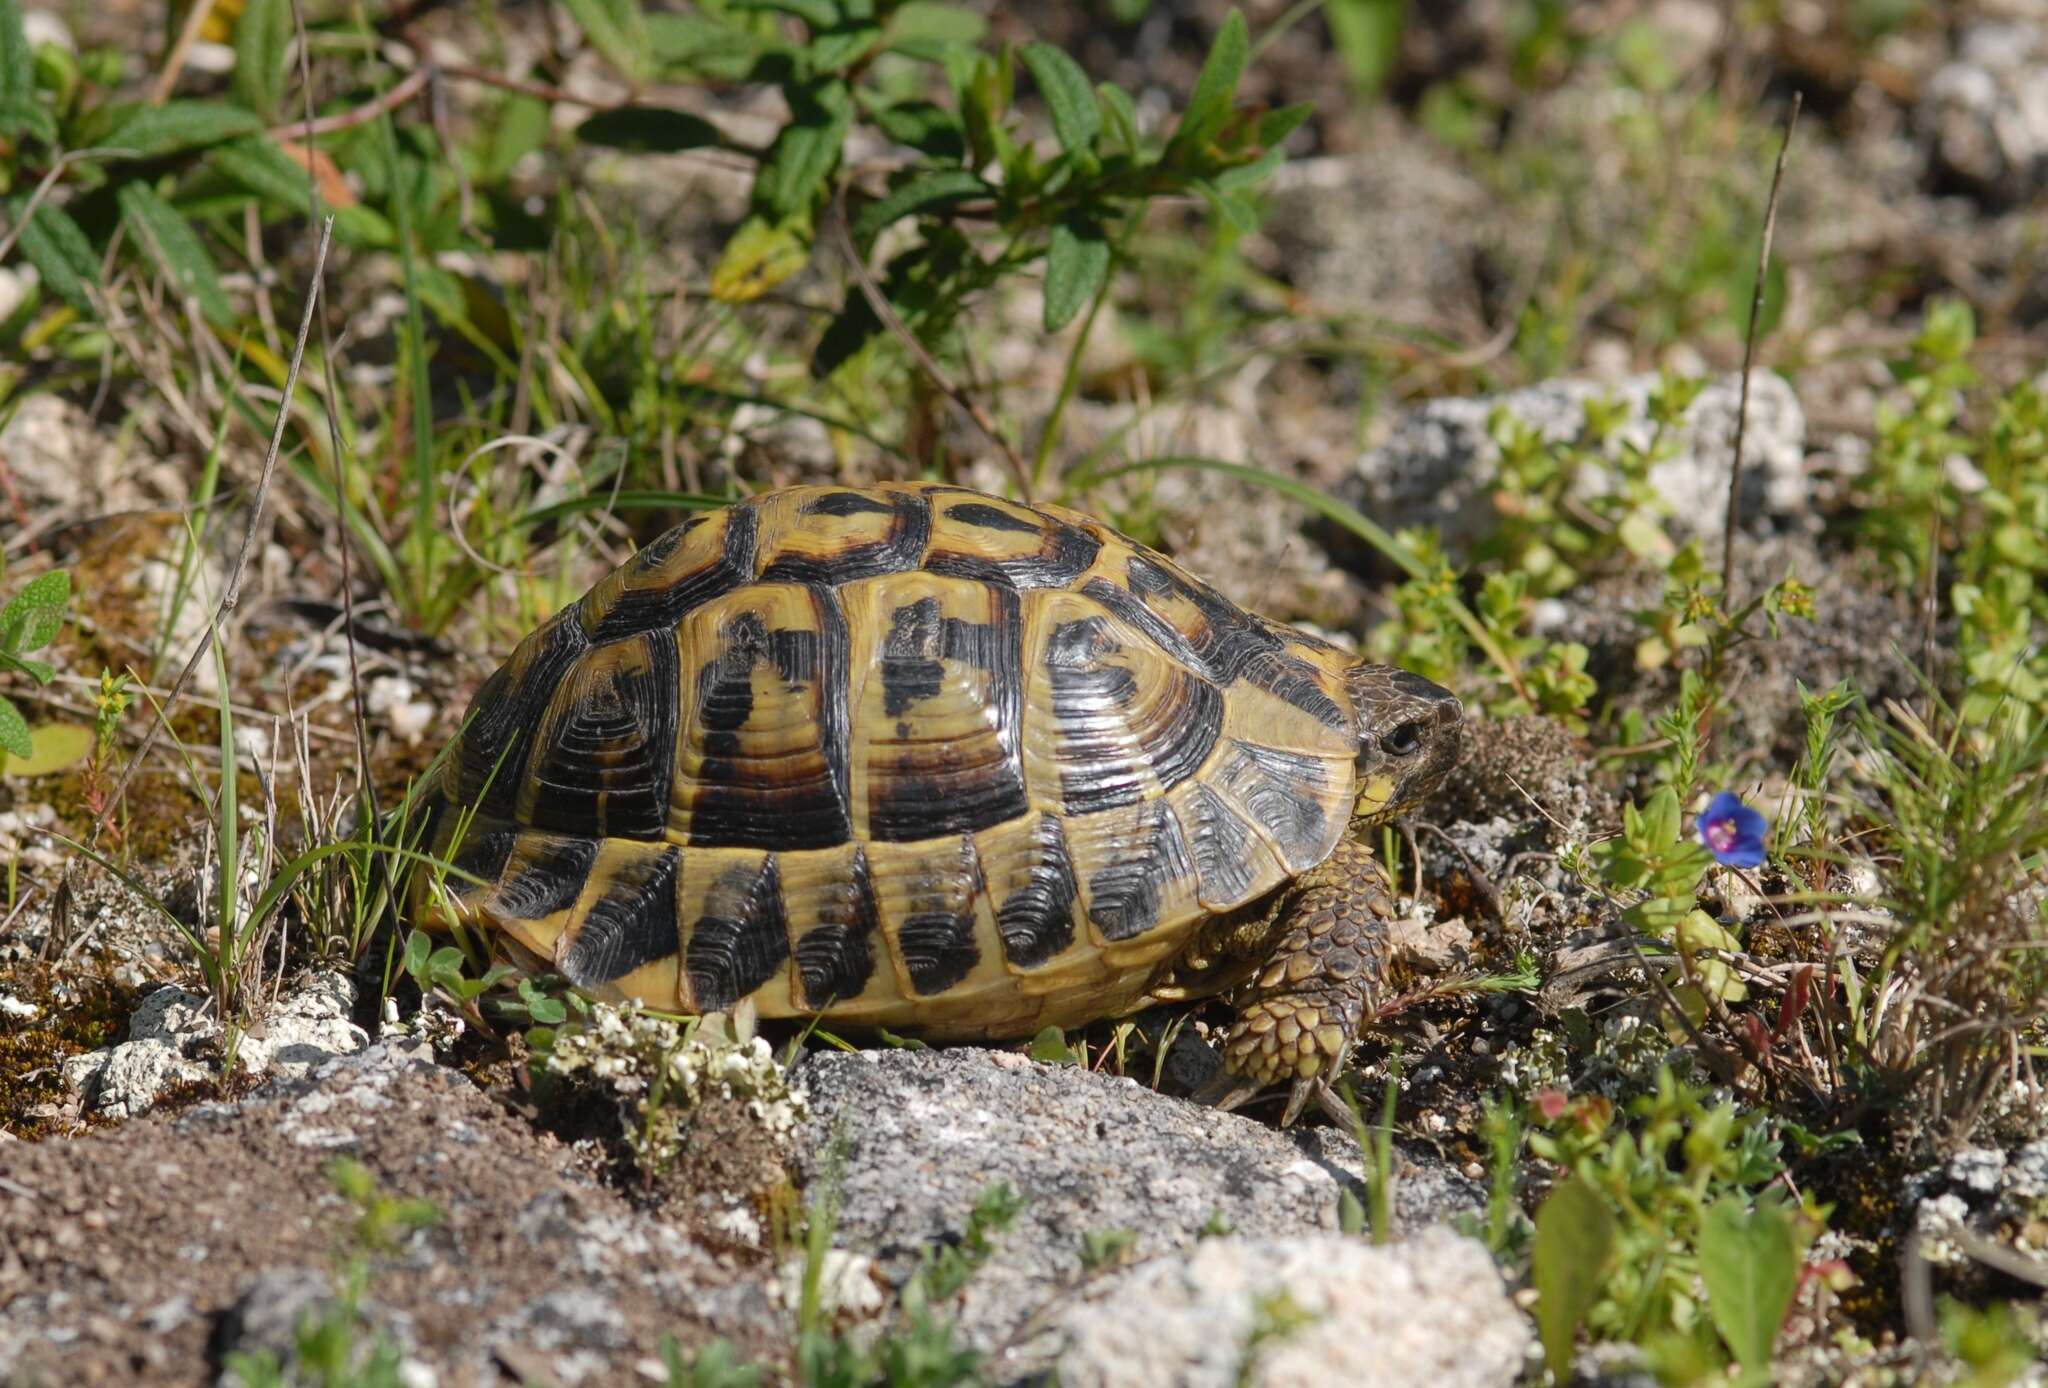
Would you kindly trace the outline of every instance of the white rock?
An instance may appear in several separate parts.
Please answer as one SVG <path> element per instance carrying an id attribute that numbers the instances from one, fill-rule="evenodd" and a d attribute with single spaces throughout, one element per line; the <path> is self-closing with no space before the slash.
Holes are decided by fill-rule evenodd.
<path id="1" fill-rule="evenodd" d="M 1625 418 L 1606 447 L 1646 446 L 1654 435 L 1646 405 L 1659 377 L 1643 374 L 1613 386 L 1577 379 L 1558 379 L 1502 396 L 1435 400 L 1400 415 L 1384 443 L 1362 455 L 1343 491 L 1383 526 L 1434 525 L 1454 547 L 1468 545 L 1493 529 L 1497 518 L 1488 494 L 1498 476 L 1499 452 L 1487 427 L 1495 408 L 1502 408 L 1559 444 L 1582 435 L 1587 402 L 1611 398 L 1627 406 Z M 1714 537 L 1724 529 L 1726 496 L 1740 390 L 1740 379 L 1732 375 L 1709 383 L 1692 403 L 1671 441 L 1676 451 L 1650 468 L 1649 479 L 1669 507 L 1671 527 L 1682 536 Z M 1805 507 L 1804 414 L 1789 383 L 1761 370 L 1752 376 L 1744 456 L 1744 519 L 1797 513 Z M 1581 496 L 1595 496 L 1615 486 L 1615 476 L 1598 465 L 1583 470 L 1578 483 Z"/>
<path id="2" fill-rule="evenodd" d="M 402 676 L 380 676 L 371 680 L 365 695 L 365 710 L 370 716 L 382 719 L 393 735 L 410 745 L 418 744 L 432 723 L 437 708 L 431 701 L 420 697 L 412 681 Z"/>
<path id="3" fill-rule="evenodd" d="M 354 985 L 345 973 L 329 972 L 314 975 L 283 999 L 277 1010 L 265 1019 L 262 1036 L 246 1035 L 240 1046 L 239 1061 L 253 1073 L 276 1078 L 295 1078 L 308 1074 L 319 1065 L 342 1055 L 353 1054 L 368 1047 L 369 1035 L 351 1021 L 356 996 Z"/>
<path id="4" fill-rule="evenodd" d="M 1965 28 L 1954 59 L 1938 68 L 1926 81 L 1914 119 L 1927 145 L 1932 171 L 2001 202 L 2022 203 L 2038 196 L 2048 184 L 2048 23 L 2015 17 L 2011 22 L 1985 18 Z"/>
<path id="5" fill-rule="evenodd" d="M 206 1065 L 185 1055 L 186 1046 L 204 1039 L 216 1030 L 207 1011 L 211 1005 L 202 996 L 168 986 L 144 997 L 129 1021 L 129 1039 L 109 1048 L 73 1057 L 62 1066 L 65 1079 L 97 1113 L 116 1119 L 138 1116 L 152 1108 L 162 1090 L 174 1084 L 205 1079 L 210 1072 Z"/>
<path id="6" fill-rule="evenodd" d="M 10 319 L 27 299 L 39 282 L 39 275 L 33 266 L 0 268 L 0 323 Z"/>
<path id="7" fill-rule="evenodd" d="M 1097 1286 L 1058 1317 L 1054 1328 L 1068 1339 L 1057 1367 L 1063 1388 L 1225 1388 L 1246 1383 L 1281 1388 L 1342 1384 L 1355 1388 L 1400 1385 L 1458 1388 L 1513 1384 L 1523 1369 L 1532 1339 L 1529 1327 L 1507 1296 L 1500 1274 L 1482 1245 L 1438 1227 L 1409 1242 L 1376 1247 L 1354 1238 L 1325 1235 L 1256 1240 L 1232 1238 L 1207 1239 L 1183 1254 L 1160 1257 Z"/>
<path id="8" fill-rule="evenodd" d="M 63 1065 L 64 1078 L 95 1112 L 111 1118 L 133 1118 L 153 1109 L 162 1090 L 176 1083 L 205 1079 L 215 1073 L 214 1063 L 192 1057 L 221 1034 L 209 999 L 171 986 L 146 995 L 129 1021 L 128 1038 L 115 1046 L 71 1058 Z M 237 1049 L 237 1066 L 254 1076 L 298 1078 L 336 1057 L 362 1051 L 368 1044 L 368 1036 L 350 1020 L 355 998 L 353 985 L 344 973 L 316 974 L 281 1001 L 273 1012 L 243 1036 Z"/>
<path id="9" fill-rule="evenodd" d="M 61 18 L 46 11 L 31 8 L 22 16 L 24 36 L 32 49 L 43 44 L 51 44 L 74 54 L 77 49 L 76 39 Z"/>

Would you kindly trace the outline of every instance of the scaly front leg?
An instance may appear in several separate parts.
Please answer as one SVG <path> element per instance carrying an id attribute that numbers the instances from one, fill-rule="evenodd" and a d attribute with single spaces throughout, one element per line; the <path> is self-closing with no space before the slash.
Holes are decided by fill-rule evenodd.
<path id="1" fill-rule="evenodd" d="M 1388 924 L 1397 911 L 1393 887 L 1384 869 L 1365 847 L 1346 838 L 1325 862 L 1298 880 L 1276 913 L 1276 935 L 1269 960 L 1257 975 L 1224 1045 L 1225 1075 L 1212 1092 L 1220 1109 L 1234 1108 L 1272 1084 L 1292 1078 L 1293 1084 L 1281 1123 L 1289 1126 L 1312 1097 L 1339 1124 L 1349 1124 L 1352 1114 L 1332 1088 L 1364 1023 L 1387 992 Z"/>

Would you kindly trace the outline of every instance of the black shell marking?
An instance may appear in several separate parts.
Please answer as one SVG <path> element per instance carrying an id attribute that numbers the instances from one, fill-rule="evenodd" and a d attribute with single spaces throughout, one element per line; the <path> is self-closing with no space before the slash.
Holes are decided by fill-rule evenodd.
<path id="1" fill-rule="evenodd" d="M 489 909 L 506 920 L 539 921 L 575 905 L 597 856 L 599 840 L 586 837 L 531 834 L 521 837 L 516 867 L 508 861 L 490 896 Z M 675 946 L 671 935 L 669 951 Z"/>
<path id="2" fill-rule="evenodd" d="M 1195 869 L 1203 901 L 1235 905 L 1246 900 L 1252 890 L 1256 865 L 1252 855 L 1254 832 L 1250 825 L 1207 785 L 1196 785 L 1178 808 L 1178 815 Z"/>
<path id="3" fill-rule="evenodd" d="M 1041 814 L 1031 836 L 1034 857 L 1028 869 L 1028 882 L 1012 891 L 997 907 L 997 928 L 1007 963 L 1020 968 L 1037 967 L 1067 948 L 1074 939 L 1077 888 L 1059 819 Z"/>
<path id="4" fill-rule="evenodd" d="M 866 988 L 875 970 L 875 939 L 880 923 L 865 852 L 857 847 L 852 854 L 850 873 L 842 898 L 820 923 L 804 931 L 795 942 L 793 958 L 801 988 L 800 1006 L 820 1011 L 835 1001 L 858 997 Z"/>
<path id="5" fill-rule="evenodd" d="M 789 943 L 776 859 L 770 854 L 756 872 L 734 866 L 724 871 L 706 898 L 705 913 L 688 928 L 684 953 L 692 1003 L 698 1012 L 726 1009 L 765 983 L 788 957 Z"/>
<path id="6" fill-rule="evenodd" d="M 1178 823 L 1164 802 L 1149 805 L 1134 830 L 1130 852 L 1098 869 L 1089 879 L 1091 920 L 1106 941 L 1122 941 L 1136 936 L 1158 925 L 1161 906 L 1171 885 L 1190 876 L 1192 869 Z"/>
<path id="7" fill-rule="evenodd" d="M 1003 590 L 994 620 L 981 624 L 943 616 L 936 600 L 928 597 L 908 603 L 894 611 L 877 665 L 886 717 L 899 723 L 870 730 L 869 833 L 879 842 L 911 842 L 963 834 L 1019 819 L 1030 810 L 1018 751 L 1022 711 L 1022 624 L 1015 593 Z M 970 760 L 963 745 L 914 740 L 916 704 L 940 695 L 946 681 L 946 661 L 987 672 L 993 737 L 977 738 L 983 761 Z"/>
<path id="8" fill-rule="evenodd" d="M 592 671 L 594 687 L 585 689 L 574 707 L 563 711 L 548 728 L 528 776 L 534 788 L 530 824 L 541 829 L 649 840 L 661 839 L 667 827 L 677 719 L 678 651 L 668 633 L 649 633 L 633 640 L 640 649 L 638 669 L 612 664 Z"/>
<path id="9" fill-rule="evenodd" d="M 724 513 L 726 517 L 720 560 L 667 586 L 627 588 L 593 626 L 590 639 L 600 643 L 646 632 L 657 632 L 672 628 L 692 610 L 751 581 L 755 567 L 759 517 L 756 508 L 738 504 Z M 691 528 L 706 522 L 694 520 L 665 533 L 631 560 L 644 574 L 659 567 Z"/>
<path id="10" fill-rule="evenodd" d="M 1124 738 L 1128 730 L 1127 708 L 1138 693 L 1135 678 L 1129 670 L 1104 659 L 1123 650 L 1108 622 L 1097 616 L 1060 623 L 1049 633 L 1043 658 L 1052 694 L 1061 806 L 1069 814 L 1084 815 L 1143 800 L 1152 784 L 1142 764 L 1125 755 Z"/>
<path id="11" fill-rule="evenodd" d="M 865 578 L 904 572 L 919 567 L 931 535 L 932 521 L 929 499 L 917 494 L 891 493 L 882 509 L 895 513 L 885 538 L 868 544 L 849 544 L 826 555 L 789 554 L 776 557 L 759 574 L 760 582 L 785 582 L 834 586 Z M 816 501 L 806 509 L 818 510 Z"/>
<path id="12" fill-rule="evenodd" d="M 512 658 L 477 691 L 459 740 L 459 802 L 475 806 L 481 818 L 512 821 L 527 775 L 527 763 L 534 740 L 559 680 L 588 646 L 579 623 L 559 616 L 524 640 Z"/>
<path id="13" fill-rule="evenodd" d="M 830 847 L 850 840 L 847 687 L 848 640 L 843 614 L 829 591 L 811 590 L 820 630 L 770 630 L 755 612 L 741 612 L 724 628 L 724 648 L 699 671 L 696 699 L 704 759 L 690 813 L 690 844 L 698 846 L 796 850 Z M 815 685 L 819 691 L 820 720 L 815 743 L 824 773 L 822 786 L 813 779 L 763 778 L 751 761 L 743 757 L 739 732 L 752 716 L 754 671 L 765 664 L 788 687 Z"/>
<path id="14" fill-rule="evenodd" d="M 1268 833 L 1290 873 L 1307 871 L 1325 856 L 1328 821 L 1316 797 L 1324 782 L 1324 764 L 1318 760 L 1276 749 L 1231 740 L 1212 782 Z"/>
<path id="15" fill-rule="evenodd" d="M 603 893 L 590 906 L 579 928 L 561 957 L 562 975 L 581 987 L 593 987 L 620 978 L 645 965 L 675 955 L 678 945 L 676 895 L 679 850 L 673 846 L 626 862 L 603 883 Z"/>

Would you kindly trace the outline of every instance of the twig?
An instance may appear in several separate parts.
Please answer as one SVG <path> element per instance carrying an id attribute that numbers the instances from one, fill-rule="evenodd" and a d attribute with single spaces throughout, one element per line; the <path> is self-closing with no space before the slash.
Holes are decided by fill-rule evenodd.
<path id="1" fill-rule="evenodd" d="M 4 236 L 0 236 L 0 260 L 4 260 L 17 239 L 70 164 L 97 157 L 130 154 L 134 151 L 116 147 L 95 147 L 65 152 L 57 158 L 29 196 L 20 213 L 13 221 Z"/>
<path id="2" fill-rule="evenodd" d="M 214 8 L 215 0 L 195 0 L 167 57 L 164 68 L 151 88 L 146 103 L 151 106 L 160 106 L 169 98 L 183 70 L 191 49 Z"/>
<path id="3" fill-rule="evenodd" d="M 324 296 L 317 307 L 323 347 L 322 360 L 325 395 L 323 414 L 327 424 L 334 475 L 344 637 L 349 662 L 352 726 L 358 762 L 358 793 L 363 803 L 366 839 L 374 841 L 377 832 L 378 808 L 373 778 L 370 771 L 369 740 L 363 694 L 363 685 L 355 633 L 348 492 L 342 472 L 344 447 L 335 413 L 341 399 L 336 374 L 334 341 Z M 308 129 L 313 128 L 309 46 L 301 0 L 292 0 L 293 21 L 298 34 L 299 65 Z M 317 218 L 321 213 L 320 191 L 310 157 L 306 162 L 309 204 Z M 433 69 L 424 62 L 416 74 L 424 84 Z M 393 91 L 399 91 L 408 84 L 400 83 Z"/>
<path id="4" fill-rule="evenodd" d="M 1735 538 L 1740 518 L 1740 495 L 1751 381 L 1781 188 L 1790 146 L 1803 103 L 1803 94 L 1795 90 L 1778 153 L 1768 197 L 1747 326 L 1726 511 L 1722 564 L 1722 601 L 1725 608 L 1734 608 L 1733 561 Z"/>
<path id="5" fill-rule="evenodd" d="M 169 698 L 179 698 L 201 659 L 237 607 L 249 557 L 255 547 L 285 433 L 317 302 L 320 298 L 334 218 L 331 213 L 321 221 L 312 273 L 273 431 L 252 502 L 248 526 L 206 638 L 196 644 L 172 686 Z M 92 841 L 96 843 L 101 831 L 110 825 L 115 807 L 119 805 L 135 772 L 154 745 L 162 721 L 153 724 L 139 749 L 126 765 L 109 798 L 107 810 L 94 824 Z"/>
<path id="6" fill-rule="evenodd" d="M 317 119 L 311 113 L 310 88 L 307 89 L 307 114 L 304 120 L 272 127 L 267 133 L 274 138 L 301 141 L 358 127 L 393 111 L 424 89 L 434 78 L 436 70 L 432 65 L 423 63 L 405 78 L 375 98 L 350 110 Z M 303 38 L 299 46 L 303 60 L 305 46 Z M 298 10 L 299 0 L 294 0 L 294 11 Z"/>
<path id="7" fill-rule="evenodd" d="M 844 184 L 835 189 L 831 219 L 836 241 L 850 267 L 860 291 L 884 326 L 904 345 L 933 384 L 964 413 L 988 439 L 996 445 L 1013 474 L 1021 499 L 1028 503 L 1033 499 L 1032 477 L 1024 460 L 978 402 L 958 388 L 901 320 L 878 287 L 851 236 L 844 205 Z"/>

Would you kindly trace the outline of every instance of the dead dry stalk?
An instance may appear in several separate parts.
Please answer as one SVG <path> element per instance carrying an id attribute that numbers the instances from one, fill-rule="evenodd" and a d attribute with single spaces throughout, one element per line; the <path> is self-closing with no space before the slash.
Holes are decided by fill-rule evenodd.
<path id="1" fill-rule="evenodd" d="M 196 643 L 170 690 L 171 701 L 181 696 L 205 653 L 210 649 L 237 608 L 248 561 L 259 536 L 302 365 L 316 305 L 322 294 L 325 267 L 334 221 L 331 213 L 320 222 L 311 279 L 308 287 L 271 438 L 260 473 L 245 533 L 206 637 Z M 127 763 L 102 815 L 95 821 L 90 842 L 96 844 L 103 830 L 108 827 L 134 775 L 153 747 L 163 723 L 152 723 L 140 746 Z M 233 775 L 233 767 L 223 767 L 223 775 Z"/>
<path id="2" fill-rule="evenodd" d="M 1722 601 L 1725 609 L 1734 610 L 1735 601 L 1733 561 L 1735 538 L 1740 519 L 1740 494 L 1752 376 L 1781 189 L 1791 144 L 1803 103 L 1803 94 L 1795 90 L 1775 164 L 1766 207 L 1747 326 L 1726 509 L 1722 562 Z"/>

